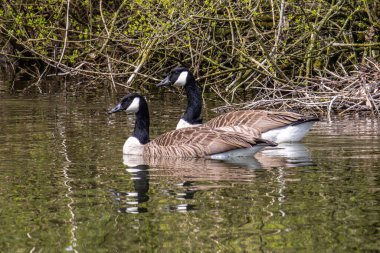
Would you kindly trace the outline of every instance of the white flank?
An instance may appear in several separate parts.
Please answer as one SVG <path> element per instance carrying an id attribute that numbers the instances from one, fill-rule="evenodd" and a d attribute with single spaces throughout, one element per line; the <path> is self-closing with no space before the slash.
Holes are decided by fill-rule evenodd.
<path id="1" fill-rule="evenodd" d="M 180 75 L 176 81 L 173 85 L 176 86 L 185 86 L 186 84 L 187 77 L 188 73 L 187 71 L 182 71 Z"/>
<path id="2" fill-rule="evenodd" d="M 135 97 L 132 102 L 126 110 L 128 112 L 137 112 L 139 108 L 140 99 L 139 97 Z"/>
<path id="3" fill-rule="evenodd" d="M 225 160 L 232 159 L 236 157 L 243 157 L 252 156 L 256 153 L 263 149 L 263 148 L 267 146 L 266 144 L 260 144 L 253 146 L 253 147 L 241 149 L 237 149 L 221 153 L 215 154 L 210 156 L 211 159 L 220 160 Z"/>
<path id="4" fill-rule="evenodd" d="M 262 134 L 261 138 L 279 143 L 288 142 L 297 142 L 301 140 L 306 134 L 313 125 L 315 122 L 311 121 L 313 122 L 308 122 L 292 126 L 287 126 L 267 131 Z"/>
<path id="5" fill-rule="evenodd" d="M 181 118 L 176 127 L 176 129 L 178 129 L 190 127 L 196 127 L 202 125 L 200 124 L 191 124 L 186 121 L 182 119 Z"/>
<path id="6" fill-rule="evenodd" d="M 140 143 L 140 141 L 135 137 L 129 137 L 124 144 L 123 149 L 123 154 L 134 155 L 143 155 L 144 145 Z"/>

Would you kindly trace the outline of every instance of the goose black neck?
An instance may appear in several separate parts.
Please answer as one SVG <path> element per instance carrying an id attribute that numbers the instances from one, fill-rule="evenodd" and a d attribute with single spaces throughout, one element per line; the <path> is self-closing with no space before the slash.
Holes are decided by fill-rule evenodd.
<path id="1" fill-rule="evenodd" d="M 185 88 L 187 96 L 188 101 L 186 110 L 182 117 L 184 120 L 191 124 L 201 124 L 202 122 L 201 116 L 202 106 L 202 102 L 201 93 L 193 75 L 192 75 L 190 71 L 187 77 Z"/>
<path id="2" fill-rule="evenodd" d="M 140 99 L 140 103 L 138 111 L 136 113 L 136 118 L 134 130 L 132 134 L 133 137 L 137 138 L 140 142 L 141 144 L 145 144 L 149 142 L 149 127 L 150 123 L 149 112 L 147 103 L 145 99 L 141 97 Z"/>

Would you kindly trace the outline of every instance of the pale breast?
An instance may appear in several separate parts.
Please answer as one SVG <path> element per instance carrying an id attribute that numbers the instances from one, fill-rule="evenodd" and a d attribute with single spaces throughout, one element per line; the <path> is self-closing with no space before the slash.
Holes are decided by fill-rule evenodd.
<path id="1" fill-rule="evenodd" d="M 123 148 L 123 154 L 136 155 L 143 155 L 144 151 L 144 145 L 140 143 L 138 139 L 135 137 L 129 137 L 125 142 Z"/>

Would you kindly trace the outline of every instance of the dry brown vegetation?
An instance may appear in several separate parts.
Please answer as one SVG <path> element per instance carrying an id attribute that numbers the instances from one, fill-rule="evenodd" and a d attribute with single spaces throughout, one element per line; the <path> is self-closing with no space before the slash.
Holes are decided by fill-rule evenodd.
<path id="1" fill-rule="evenodd" d="M 192 69 L 203 89 L 217 94 L 229 104 L 243 102 L 238 94 L 243 91 L 253 94 L 254 100 L 243 104 L 247 108 L 273 107 L 278 108 L 304 108 L 329 113 L 334 110 L 342 112 L 356 110 L 368 110 L 378 114 L 379 105 L 380 5 L 379 1 L 363 0 L 332 0 L 296 1 L 274 0 L 267 1 L 251 0 L 234 1 L 230 0 L 183 1 L 153 0 L 77 1 L 73 0 L 17 1 L 4 0 L 0 5 L 1 59 L 11 64 L 16 74 L 20 69 L 35 80 L 34 87 L 38 89 L 41 82 L 47 77 L 56 75 L 66 77 L 85 78 L 88 87 L 101 83 L 116 91 L 136 89 L 148 90 L 174 66 L 183 65 Z"/>
<path id="2" fill-rule="evenodd" d="M 364 59 L 364 62 L 358 65 L 357 69 L 339 74 L 326 70 L 326 75 L 313 77 L 306 79 L 308 85 L 300 85 L 294 90 L 278 88 L 280 90 L 270 89 L 264 89 L 257 93 L 253 101 L 236 104 L 231 104 L 217 108 L 216 111 L 223 111 L 235 108 L 254 109 L 258 109 L 269 108 L 285 110 L 296 110 L 300 111 L 305 110 L 327 115 L 329 118 L 332 112 L 339 112 L 339 114 L 343 114 L 347 112 L 370 111 L 377 115 L 380 115 L 380 64 L 371 59 Z"/>

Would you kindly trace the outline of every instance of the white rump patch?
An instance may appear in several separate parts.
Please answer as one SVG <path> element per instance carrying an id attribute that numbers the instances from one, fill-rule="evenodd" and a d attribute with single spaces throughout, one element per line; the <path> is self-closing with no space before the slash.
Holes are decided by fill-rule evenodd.
<path id="1" fill-rule="evenodd" d="M 307 122 L 292 126 L 287 126 L 275 129 L 273 129 L 263 133 L 261 136 L 261 138 L 279 143 L 288 142 L 298 142 L 304 137 L 315 122 L 311 121 L 312 122 Z"/>
<path id="2" fill-rule="evenodd" d="M 140 143 L 140 141 L 135 137 L 129 137 L 124 144 L 123 149 L 123 154 L 134 155 L 143 155 L 144 147 L 144 145 Z"/>
<path id="3" fill-rule="evenodd" d="M 186 84 L 188 72 L 186 71 L 185 71 L 181 72 L 181 73 L 176 81 L 173 85 L 176 86 L 185 86 Z"/>
<path id="4" fill-rule="evenodd" d="M 140 99 L 139 97 L 135 97 L 132 102 L 126 110 L 128 112 L 137 112 L 139 109 Z"/>
<path id="5" fill-rule="evenodd" d="M 176 129 L 178 129 L 190 127 L 196 127 L 202 125 L 200 124 L 191 124 L 184 120 L 185 119 L 180 119 L 176 127 Z"/>

